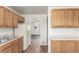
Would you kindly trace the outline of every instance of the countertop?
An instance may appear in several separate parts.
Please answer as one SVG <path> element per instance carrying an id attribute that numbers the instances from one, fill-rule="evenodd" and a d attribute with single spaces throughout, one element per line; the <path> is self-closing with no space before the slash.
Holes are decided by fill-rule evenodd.
<path id="1" fill-rule="evenodd" d="M 0 31 L 0 38 L 5 36 L 6 35 L 12 35 L 12 33 L 11 32 L 7 33 L 3 32 L 1 33 Z"/>
<path id="2" fill-rule="evenodd" d="M 24 37 L 22 36 L 18 36 L 14 38 L 5 42 L 0 44 L 0 46 L 4 45 L 17 39 L 21 37 Z"/>
<path id="3" fill-rule="evenodd" d="M 79 40 L 79 36 L 67 35 L 62 35 L 58 36 L 50 36 L 51 40 Z"/>

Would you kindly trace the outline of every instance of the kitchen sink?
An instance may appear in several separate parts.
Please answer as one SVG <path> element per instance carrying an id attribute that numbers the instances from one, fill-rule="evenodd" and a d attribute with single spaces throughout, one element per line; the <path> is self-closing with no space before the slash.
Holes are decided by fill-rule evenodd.
<path id="1" fill-rule="evenodd" d="M 0 44 L 4 43 L 8 41 L 6 38 L 6 40 L 2 39 L 0 39 Z"/>

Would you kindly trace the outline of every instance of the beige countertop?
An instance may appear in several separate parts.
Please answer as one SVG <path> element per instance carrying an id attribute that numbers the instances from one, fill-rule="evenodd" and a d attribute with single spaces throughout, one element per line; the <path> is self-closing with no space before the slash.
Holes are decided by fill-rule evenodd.
<path id="1" fill-rule="evenodd" d="M 50 36 L 50 39 L 53 40 L 79 40 L 79 36 L 68 35 L 66 36 Z"/>

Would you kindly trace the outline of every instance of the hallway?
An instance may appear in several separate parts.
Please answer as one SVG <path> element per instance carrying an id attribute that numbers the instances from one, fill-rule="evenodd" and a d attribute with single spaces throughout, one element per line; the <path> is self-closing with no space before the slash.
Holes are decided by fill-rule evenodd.
<path id="1" fill-rule="evenodd" d="M 26 53 L 47 53 L 48 49 L 49 48 L 45 45 L 46 46 L 42 45 L 44 46 L 36 45 L 32 45 L 27 49 Z"/>

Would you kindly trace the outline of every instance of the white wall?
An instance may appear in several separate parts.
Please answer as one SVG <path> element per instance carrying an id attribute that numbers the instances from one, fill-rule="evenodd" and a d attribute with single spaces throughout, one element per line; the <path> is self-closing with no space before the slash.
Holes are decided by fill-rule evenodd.
<path id="1" fill-rule="evenodd" d="M 15 29 L 15 32 L 16 36 L 19 35 L 24 36 L 24 45 L 23 49 L 26 50 L 30 44 L 30 40 L 31 38 L 29 34 L 30 34 L 30 30 L 29 32 L 27 28 L 28 27 L 29 21 L 27 18 L 27 16 L 23 15 L 25 18 L 25 23 L 20 24 L 19 23 L 18 28 Z"/>
<path id="2" fill-rule="evenodd" d="M 3 36 L 7 34 L 13 35 L 13 29 L 11 28 L 0 28 L 0 36 Z"/>
<path id="3" fill-rule="evenodd" d="M 47 45 L 48 38 L 47 40 L 48 37 L 46 36 L 48 35 L 47 32 L 48 28 L 47 27 L 47 22 L 48 18 L 47 20 L 47 15 L 42 15 L 41 18 L 41 28 L 40 32 L 41 38 L 41 45 Z"/>
<path id="4" fill-rule="evenodd" d="M 38 41 L 39 44 L 39 41 L 41 45 L 46 45 L 47 43 L 47 15 L 43 14 L 33 14 L 29 15 L 26 15 L 27 20 L 29 20 L 30 24 L 28 25 L 32 25 L 31 24 L 32 19 L 38 19 L 42 22 L 41 23 L 40 35 L 40 39 Z M 30 35 L 31 37 L 31 34 Z"/>
<path id="5" fill-rule="evenodd" d="M 26 36 L 27 32 L 26 31 L 26 22 L 22 24 L 20 24 L 17 26 L 19 27 L 15 29 L 15 36 L 24 36 L 23 45 L 23 49 L 24 51 L 27 47 L 26 42 L 27 44 L 26 39 L 27 41 Z"/>

